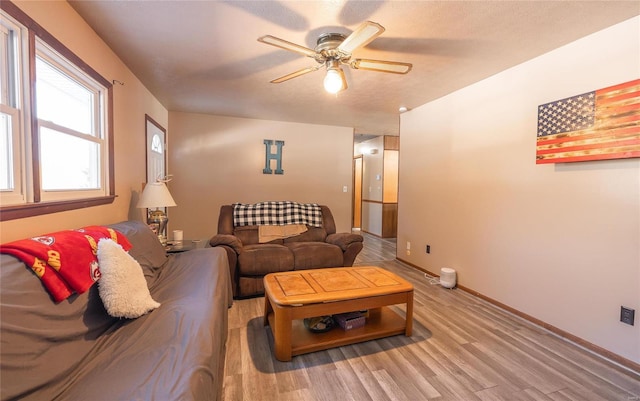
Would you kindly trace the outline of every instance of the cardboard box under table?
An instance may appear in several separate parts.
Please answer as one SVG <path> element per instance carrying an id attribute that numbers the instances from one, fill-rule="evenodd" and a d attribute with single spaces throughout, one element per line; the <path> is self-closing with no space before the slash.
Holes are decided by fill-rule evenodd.
<path id="1" fill-rule="evenodd" d="M 271 273 L 264 277 L 265 297 L 264 325 L 269 325 L 273 334 L 275 357 L 281 361 L 290 361 L 292 356 L 394 335 L 403 334 L 410 336 L 412 332 L 413 290 L 412 284 L 391 272 L 375 266 L 362 266 L 358 267 L 330 268 Z M 325 333 L 312 333 L 304 327 L 302 319 L 315 316 L 332 315 L 361 310 L 370 310 L 365 326 L 346 331 L 340 330 L 332 330 Z M 399 315 L 386 306 L 406 303 L 405 318 Z"/>

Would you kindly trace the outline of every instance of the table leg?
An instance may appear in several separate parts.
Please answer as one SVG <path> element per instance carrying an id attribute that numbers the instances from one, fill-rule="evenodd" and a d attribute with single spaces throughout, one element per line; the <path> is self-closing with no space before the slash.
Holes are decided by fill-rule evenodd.
<path id="1" fill-rule="evenodd" d="M 265 293 L 265 299 L 264 314 L 264 318 L 263 325 L 266 326 L 269 324 L 268 320 L 268 316 L 273 310 L 271 303 L 267 295 Z"/>
<path id="2" fill-rule="evenodd" d="M 292 356 L 292 345 L 291 341 L 292 337 L 292 320 L 291 307 L 286 306 L 282 306 L 275 304 L 277 305 L 272 305 L 274 313 L 274 327 L 272 329 L 274 340 L 275 355 L 277 360 L 284 361 L 290 361 Z"/>
<path id="3" fill-rule="evenodd" d="M 405 334 L 406 336 L 410 336 L 412 335 L 413 313 L 413 291 L 407 292 L 406 314 L 405 313 L 406 325 Z"/>

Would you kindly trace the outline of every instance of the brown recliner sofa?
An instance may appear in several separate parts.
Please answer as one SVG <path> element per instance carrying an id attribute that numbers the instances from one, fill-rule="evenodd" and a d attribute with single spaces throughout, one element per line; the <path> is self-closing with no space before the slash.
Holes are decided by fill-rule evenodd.
<path id="1" fill-rule="evenodd" d="M 322 227 L 307 226 L 307 231 L 295 236 L 259 244 L 258 225 L 242 226 L 234 226 L 233 205 L 223 205 L 220 210 L 218 225 L 218 233 L 210 239 L 210 245 L 224 248 L 227 253 L 232 281 L 234 298 L 244 298 L 264 295 L 263 277 L 268 273 L 285 271 L 333 267 L 352 266 L 357 255 L 363 249 L 363 236 L 352 233 L 336 233 L 336 226 L 330 209 L 326 206 L 320 205 L 322 213 Z"/>

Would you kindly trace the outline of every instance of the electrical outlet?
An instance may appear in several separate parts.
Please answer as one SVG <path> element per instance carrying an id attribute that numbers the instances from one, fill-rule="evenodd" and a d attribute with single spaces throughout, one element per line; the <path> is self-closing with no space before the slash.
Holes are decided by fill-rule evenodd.
<path id="1" fill-rule="evenodd" d="M 429 254 L 430 254 L 430 249 L 431 251 L 430 245 L 426 245 L 426 253 Z"/>
<path id="2" fill-rule="evenodd" d="M 621 305 L 620 320 L 622 322 L 634 326 L 635 310 L 630 308 L 629 308 L 622 306 Z"/>

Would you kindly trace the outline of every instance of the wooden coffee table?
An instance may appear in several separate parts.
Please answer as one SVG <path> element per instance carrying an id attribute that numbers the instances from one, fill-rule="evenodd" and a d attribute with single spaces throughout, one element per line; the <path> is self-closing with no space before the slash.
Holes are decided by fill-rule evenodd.
<path id="1" fill-rule="evenodd" d="M 292 356 L 394 335 L 403 334 L 410 336 L 412 332 L 413 290 L 412 284 L 390 272 L 375 266 L 331 268 L 272 273 L 264 276 L 265 298 L 264 324 L 270 326 L 273 334 L 275 355 L 279 361 L 290 361 Z M 305 328 L 302 318 L 330 315 L 368 309 L 369 315 L 364 326 L 346 331 L 337 327 L 325 333 L 313 333 Z M 404 318 L 386 306 L 396 304 L 406 304 L 406 312 Z"/>

